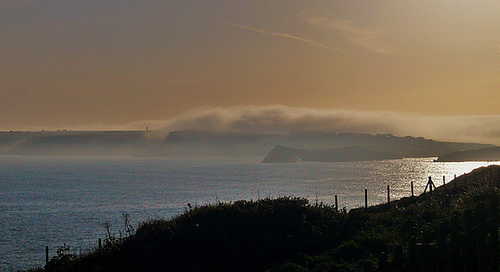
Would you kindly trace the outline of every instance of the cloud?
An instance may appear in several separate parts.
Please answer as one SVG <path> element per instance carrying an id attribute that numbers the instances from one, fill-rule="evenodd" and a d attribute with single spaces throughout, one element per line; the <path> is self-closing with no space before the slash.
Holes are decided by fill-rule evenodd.
<path id="1" fill-rule="evenodd" d="M 346 36 L 349 42 L 370 51 L 378 54 L 389 55 L 394 53 L 396 50 L 391 47 L 380 42 L 380 39 L 384 32 L 384 27 L 361 27 L 355 24 L 354 20 L 336 19 L 325 16 L 310 16 L 302 20 L 304 20 L 308 24 L 316 27 L 329 29 Z"/>
<path id="2" fill-rule="evenodd" d="M 339 48 L 331 46 L 312 40 L 296 36 L 290 34 L 284 33 L 269 32 L 264 30 L 252 27 L 237 24 L 228 22 L 225 23 L 225 24 L 239 28 L 266 35 L 280 37 L 310 44 L 315 46 L 324 48 L 332 50 L 345 52 L 349 52 L 349 51 Z"/>
<path id="3" fill-rule="evenodd" d="M 500 144 L 500 116 L 471 116 L 425 117 L 408 114 L 391 112 L 374 112 L 343 110 L 330 110 L 301 107 L 292 107 L 280 105 L 270 105 L 266 106 L 244 106 L 228 108 L 207 108 L 191 112 L 166 121 L 147 121 L 135 123 L 139 128 L 147 126 L 155 129 L 160 128 L 165 134 L 172 131 L 187 129 L 258 133 L 287 133 L 291 131 L 323 131 L 392 134 L 399 136 L 410 136 L 430 138 L 436 140 Z"/>

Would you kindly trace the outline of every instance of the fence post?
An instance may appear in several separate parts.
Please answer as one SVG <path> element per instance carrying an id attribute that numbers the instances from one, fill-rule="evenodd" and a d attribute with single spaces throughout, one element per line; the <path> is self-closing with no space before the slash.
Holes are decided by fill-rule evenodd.
<path id="1" fill-rule="evenodd" d="M 339 196 L 335 195 L 335 207 L 336 211 L 339 211 L 338 202 L 338 197 Z"/>
<path id="2" fill-rule="evenodd" d="M 46 246 L 45 251 L 46 255 L 45 253 L 46 257 L 46 265 L 48 265 L 49 261 L 49 246 Z"/>
<path id="3" fill-rule="evenodd" d="M 426 186 L 424 190 L 424 193 L 426 193 L 428 187 L 429 189 L 429 191 L 432 192 L 433 190 L 433 186 L 435 190 L 436 187 L 433 182 L 431 177 L 429 176 L 427 185 Z"/>
<path id="4" fill-rule="evenodd" d="M 365 188 L 365 208 L 369 207 L 368 206 L 368 198 L 367 200 L 368 196 L 367 197 L 368 193 L 367 194 L 368 189 L 366 188 Z"/>
<path id="5" fill-rule="evenodd" d="M 445 176 L 443 174 L 443 189 L 446 184 L 445 180 Z"/>
<path id="6" fill-rule="evenodd" d="M 98 238 L 98 248 L 101 249 L 102 247 L 102 242 L 101 238 Z"/>
<path id="7" fill-rule="evenodd" d="M 412 180 L 411 183 L 411 196 L 414 197 L 414 185 Z"/>
<path id="8" fill-rule="evenodd" d="M 390 186 L 388 183 L 387 188 L 387 201 L 389 205 L 390 202 Z"/>

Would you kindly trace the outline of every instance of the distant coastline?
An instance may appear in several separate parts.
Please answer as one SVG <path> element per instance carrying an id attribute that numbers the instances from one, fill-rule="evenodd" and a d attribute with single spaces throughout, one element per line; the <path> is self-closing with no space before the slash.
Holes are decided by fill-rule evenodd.
<path id="1" fill-rule="evenodd" d="M 486 160 L 500 160 L 500 152 L 496 152 L 495 146 L 484 144 L 443 142 L 411 136 L 402 137 L 386 134 L 338 133 L 332 132 L 291 132 L 287 134 L 261 134 L 190 130 L 174 131 L 166 135 L 153 131 L 63 131 L 21 132 L 0 132 L 0 154 L 13 155 L 48 156 L 72 155 L 95 156 L 164 156 L 175 157 L 206 156 L 251 157 L 264 158 L 264 162 L 295 162 L 299 161 L 310 162 L 320 161 L 325 162 L 387 159 L 388 158 L 423 157 L 440 157 L 440 162 L 457 155 L 456 151 L 487 150 L 492 147 Z M 459 155 L 465 155 L 470 153 L 459 153 Z"/>
<path id="2" fill-rule="evenodd" d="M 478 161 L 500 161 L 500 147 L 491 147 L 489 148 L 485 148 L 474 150 L 459 151 L 439 156 L 436 162 L 455 162 Z"/>

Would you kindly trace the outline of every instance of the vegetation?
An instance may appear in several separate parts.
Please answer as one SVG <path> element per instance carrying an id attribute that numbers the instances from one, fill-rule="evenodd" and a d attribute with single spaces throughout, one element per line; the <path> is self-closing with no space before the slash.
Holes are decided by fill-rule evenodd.
<path id="1" fill-rule="evenodd" d="M 477 170 L 467 176 L 459 177 L 445 187 L 417 197 L 405 198 L 391 203 L 367 208 L 348 211 L 319 203 L 311 204 L 306 198 L 286 197 L 253 201 L 240 201 L 197 207 L 188 206 L 186 212 L 170 220 L 155 220 L 141 224 L 136 230 L 130 227 L 125 238 L 108 237 L 101 248 L 81 256 L 70 255 L 64 247 L 41 271 L 267 271 L 271 272 L 292 271 L 313 272 L 318 271 L 360 271 L 366 261 L 372 261 L 376 266 L 376 261 L 382 252 L 387 252 L 389 259 L 397 258 L 392 254 L 397 246 L 407 253 L 409 241 L 429 242 L 437 239 L 437 230 L 440 223 L 449 221 L 453 214 L 475 206 L 499 194 L 498 179 L 499 167 L 493 166 Z"/>

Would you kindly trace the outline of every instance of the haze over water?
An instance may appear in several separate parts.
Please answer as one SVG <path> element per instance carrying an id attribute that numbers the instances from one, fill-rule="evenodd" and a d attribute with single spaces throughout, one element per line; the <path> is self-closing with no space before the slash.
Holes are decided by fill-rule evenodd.
<path id="1" fill-rule="evenodd" d="M 119 231 L 122 227 L 122 214 L 130 214 L 133 224 L 150 219 L 164 218 L 168 219 L 185 211 L 188 204 L 201 205 L 245 199 L 252 200 L 268 197 L 291 196 L 307 197 L 311 202 L 317 201 L 332 205 L 334 195 L 338 195 L 340 206 L 350 209 L 364 205 L 364 189 L 368 187 L 369 205 L 386 202 L 386 186 L 391 185 L 391 199 L 410 196 L 410 181 L 415 182 L 415 193 L 420 194 L 424 189 L 428 176 L 432 177 L 437 186 L 441 185 L 443 176 L 449 181 L 456 175 L 460 175 L 478 167 L 488 165 L 488 162 L 450 163 L 434 163 L 431 158 L 408 159 L 377 161 L 333 163 L 261 164 L 259 159 L 235 158 L 191 159 L 112 157 L 42 157 L 0 156 L 0 260 L 0 271 L 44 265 L 44 246 L 49 246 L 52 255 L 64 243 L 70 245 L 76 253 L 96 246 L 97 238 L 104 238 L 106 234 L 104 224 L 109 221 L 114 235 L 119 236 Z"/>

